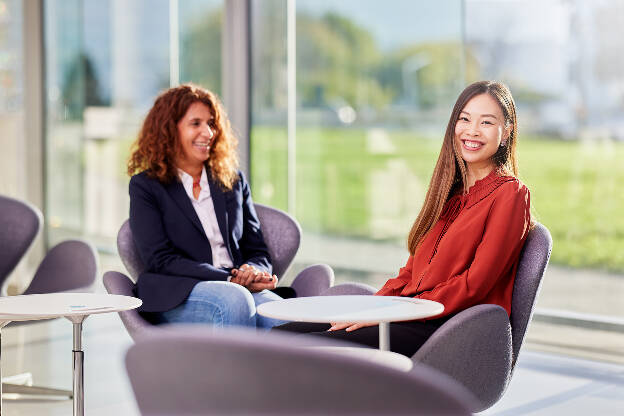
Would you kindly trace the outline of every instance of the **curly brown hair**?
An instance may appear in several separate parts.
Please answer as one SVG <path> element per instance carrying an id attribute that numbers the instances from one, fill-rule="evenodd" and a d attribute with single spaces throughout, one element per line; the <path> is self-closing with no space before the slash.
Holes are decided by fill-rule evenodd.
<path id="1" fill-rule="evenodd" d="M 177 168 L 175 164 L 176 157 L 181 150 L 179 142 L 177 124 L 184 116 L 191 105 L 196 102 L 201 102 L 210 108 L 214 115 L 215 137 L 209 151 L 210 156 L 208 160 L 209 173 L 225 190 L 231 190 L 238 177 L 238 160 L 236 151 L 238 142 L 233 132 L 228 118 L 217 96 L 208 90 L 193 84 L 185 84 L 166 91 L 159 95 L 146 117 L 138 137 L 132 146 L 132 151 L 127 166 L 127 171 L 130 176 L 145 171 L 147 175 L 164 183 L 170 183 L 178 179 Z"/>

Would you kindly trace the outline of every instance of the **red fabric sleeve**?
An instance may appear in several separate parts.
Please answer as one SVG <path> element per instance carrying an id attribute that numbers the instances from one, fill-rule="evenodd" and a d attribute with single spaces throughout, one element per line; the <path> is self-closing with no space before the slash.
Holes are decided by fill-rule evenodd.
<path id="1" fill-rule="evenodd" d="M 399 296 L 402 289 L 405 285 L 411 281 L 412 277 L 412 270 L 413 256 L 410 255 L 405 266 L 400 269 L 397 277 L 389 279 L 379 291 L 374 295 L 385 296 Z"/>
<path id="2" fill-rule="evenodd" d="M 482 240 L 476 250 L 474 259 L 469 268 L 461 273 L 451 277 L 428 291 L 418 294 L 415 298 L 434 300 L 442 303 L 446 306 L 443 315 L 449 315 L 479 303 L 494 287 L 499 279 L 511 270 L 518 258 L 529 230 L 530 220 L 530 197 L 528 189 L 523 186 L 519 188 L 515 186 L 508 186 L 497 196 L 490 210 Z"/>

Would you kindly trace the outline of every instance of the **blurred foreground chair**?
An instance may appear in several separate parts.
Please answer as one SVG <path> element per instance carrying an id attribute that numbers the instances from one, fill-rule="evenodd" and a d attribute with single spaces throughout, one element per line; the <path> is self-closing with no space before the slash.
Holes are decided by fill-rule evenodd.
<path id="1" fill-rule="evenodd" d="M 166 415 L 232 414 L 292 415 L 303 414 L 320 415 L 325 414 L 470 415 L 469 408 L 474 405 L 474 397 L 461 386 L 446 376 L 425 366 L 419 366 L 418 371 L 405 372 L 363 359 L 330 352 L 322 349 L 310 348 L 317 345 L 314 339 L 286 334 L 259 334 L 254 330 L 236 329 L 215 330 L 186 326 L 169 326 L 156 334 L 138 339 L 126 354 L 126 367 L 141 414 L 145 416 Z"/>
<path id="2" fill-rule="evenodd" d="M 254 205 L 259 218 L 265 242 L 268 247 L 272 262 L 274 274 L 281 278 L 290 266 L 296 254 L 300 244 L 301 232 L 300 226 L 294 218 L 280 210 L 259 204 Z M 118 232 L 117 245 L 119 254 L 124 265 L 130 274 L 131 278 L 122 273 L 111 271 L 105 273 L 103 278 L 105 287 L 109 293 L 122 295 L 133 296 L 134 284 L 145 267 L 136 248 L 128 221 L 125 221 Z M 334 279 L 333 269 L 324 264 L 318 264 L 307 267 L 296 276 L 291 285 L 299 297 L 319 295 L 333 285 Z M 118 312 L 130 335 L 135 339 L 137 335 L 145 332 L 158 331 L 158 327 L 153 325 L 145 319 L 135 310 Z"/>
<path id="3" fill-rule="evenodd" d="M 23 293 L 24 295 L 70 291 L 90 291 L 97 275 L 97 253 L 91 245 L 83 241 L 75 240 L 68 240 L 60 243 L 50 249 L 38 267 L 29 285 Z M 6 280 L 32 244 L 40 229 L 43 221 L 43 217 L 37 208 L 24 202 L 0 195 L 0 285 L 2 285 L 2 295 L 5 296 Z M 31 373 L 27 373 L 3 378 L 2 393 L 38 395 L 58 395 L 72 397 L 72 391 L 32 386 L 32 377 Z M 13 322 L 8 326 L 27 325 L 29 322 Z"/>
<path id="4" fill-rule="evenodd" d="M 552 248 L 552 240 L 548 229 L 537 222 L 534 228 L 530 231 L 522 251 L 513 289 L 511 317 L 507 316 L 505 309 L 497 305 L 488 304 L 476 305 L 459 313 L 442 325 L 412 357 L 414 363 L 425 364 L 448 375 L 469 389 L 479 400 L 479 406 L 470 409 L 474 412 L 485 410 L 497 402 L 503 395 L 509 383 L 530 321 L 533 313 L 543 276 L 547 266 Z M 358 295 L 375 293 L 376 289 L 368 285 L 357 283 L 348 283 L 332 287 L 322 294 L 327 295 L 342 295 L 349 294 Z"/>

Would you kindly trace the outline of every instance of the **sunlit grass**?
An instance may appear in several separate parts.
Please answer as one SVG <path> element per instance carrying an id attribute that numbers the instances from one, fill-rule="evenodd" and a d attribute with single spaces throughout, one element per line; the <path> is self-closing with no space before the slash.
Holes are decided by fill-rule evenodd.
<path id="1" fill-rule="evenodd" d="M 537 219 L 549 228 L 554 239 L 553 261 L 576 267 L 596 267 L 624 271 L 624 196 L 620 185 L 624 180 L 624 144 L 609 142 L 565 142 L 536 138 L 525 140 L 520 148 L 521 176 L 531 190 L 532 202 Z"/>

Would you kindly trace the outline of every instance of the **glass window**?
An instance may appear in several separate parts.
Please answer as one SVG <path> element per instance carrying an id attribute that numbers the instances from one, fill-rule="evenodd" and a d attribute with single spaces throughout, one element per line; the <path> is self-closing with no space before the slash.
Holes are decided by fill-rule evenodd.
<path id="1" fill-rule="evenodd" d="M 254 200 L 284 210 L 288 209 L 288 146 L 287 127 L 288 105 L 287 62 L 287 29 L 286 24 L 287 2 L 283 0 L 256 0 L 251 2 L 251 19 L 252 23 L 251 50 L 252 69 L 251 74 L 251 112 L 252 126 L 250 134 L 250 181 L 252 185 Z"/>
<path id="2" fill-rule="evenodd" d="M 46 169 L 47 189 L 47 210 L 49 234 L 52 243 L 71 236 L 84 235 L 103 249 L 112 249 L 118 229 L 128 215 L 128 177 L 125 172 L 131 144 L 135 139 L 145 114 L 158 94 L 170 86 L 170 59 L 178 60 L 181 82 L 192 81 L 220 91 L 221 1 L 199 0 L 179 2 L 177 28 L 179 43 L 179 57 L 170 57 L 170 2 L 166 0 L 68 0 L 47 0 L 45 4 L 47 101 Z"/>
<path id="3" fill-rule="evenodd" d="M 420 206 L 441 143 L 439 131 L 444 127 L 457 92 L 461 89 L 465 70 L 475 71 L 474 61 L 463 62 L 459 0 L 428 3 L 393 0 L 393 6 L 373 1 L 296 1 L 296 176 L 287 178 L 287 164 L 286 1 L 260 2 L 253 10 L 253 80 L 252 177 L 255 199 L 286 209 L 288 181 L 295 181 L 296 204 L 293 212 L 304 228 L 303 245 L 297 260 L 303 263 L 326 262 L 338 270 L 338 280 L 359 280 L 378 286 L 397 271 L 407 259 L 406 236 Z"/>
<path id="4" fill-rule="evenodd" d="M 222 39 L 223 11 L 223 0 L 187 0 L 179 2 L 180 78 L 182 82 L 193 82 L 221 95 Z"/>
<path id="5" fill-rule="evenodd" d="M 624 44 L 616 33 L 624 20 L 624 5 L 618 1 L 602 1 L 589 3 L 561 1 L 511 1 L 503 2 L 471 0 L 466 3 L 466 52 L 476 57 L 480 71 L 467 79 L 486 78 L 501 79 L 508 83 L 516 100 L 520 125 L 519 155 L 521 179 L 530 187 L 533 212 L 536 219 L 548 227 L 555 241 L 551 261 L 538 306 L 584 313 L 624 317 L 624 305 L 621 301 L 624 290 L 624 222 L 620 220 L 624 202 L 624 194 L 617 191 L 624 177 L 624 145 L 621 131 L 624 100 L 624 61 L 619 52 Z"/>
<path id="6" fill-rule="evenodd" d="M 624 23 L 624 5 L 616 0 L 590 2 L 568 1 L 475 0 L 430 2 L 297 0 L 296 5 L 296 135 L 288 139 L 288 94 L 287 1 L 252 1 L 252 85 L 251 174 L 255 200 L 291 210 L 305 230 L 295 270 L 312 263 L 329 263 L 336 271 L 337 282 L 358 280 L 379 287 L 407 261 L 406 236 L 422 204 L 452 106 L 459 92 L 471 81 L 494 78 L 509 84 L 518 106 L 520 178 L 530 187 L 533 218 L 549 227 L 555 243 L 537 307 L 540 317 L 562 317 L 572 323 L 576 312 L 595 322 L 624 317 L 624 222 L 620 220 L 624 204 L 624 194 L 619 189 L 624 177 L 623 157 L 624 64 L 619 29 Z M 596 352 L 595 344 L 578 342 L 577 332 L 533 324 L 533 341 L 543 348 L 555 346 L 595 352 L 594 358 L 615 359 L 611 352 Z M 295 151 L 294 166 L 288 167 L 288 151 Z M 294 192 L 295 206 L 288 206 Z"/>

